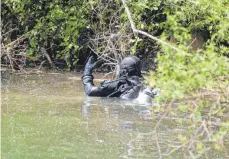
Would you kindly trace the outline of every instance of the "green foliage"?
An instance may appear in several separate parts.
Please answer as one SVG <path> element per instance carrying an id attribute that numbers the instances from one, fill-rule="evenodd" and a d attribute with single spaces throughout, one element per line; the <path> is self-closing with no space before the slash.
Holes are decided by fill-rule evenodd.
<path id="1" fill-rule="evenodd" d="M 210 1 L 204 0 L 198 1 L 175 1 L 168 3 L 169 7 L 165 7 L 164 12 L 166 15 L 166 21 L 159 24 L 164 30 L 160 37 L 164 41 L 177 48 L 177 51 L 165 45 L 161 45 L 161 49 L 156 58 L 157 66 L 156 72 L 151 71 L 149 76 L 145 78 L 152 87 L 160 87 L 161 93 L 156 99 L 161 106 L 157 109 L 162 112 L 166 112 L 172 116 L 178 116 L 177 122 L 181 123 L 185 123 L 190 126 L 184 134 L 177 135 L 182 143 L 182 147 L 187 150 L 187 155 L 193 158 L 203 155 L 207 151 L 211 150 L 226 151 L 224 142 L 228 135 L 229 130 L 228 123 L 228 119 L 221 118 L 228 112 L 228 93 L 229 61 L 228 57 L 229 51 L 228 39 L 229 35 L 229 14 L 228 10 L 229 6 L 229 1 L 223 0 L 212 0 Z M 181 104 L 173 104 L 172 108 L 162 103 L 173 102 L 175 101 Z M 211 94 L 210 100 L 205 97 L 206 92 L 201 89 L 206 89 L 208 94 Z M 221 121 L 219 125 L 214 123 L 213 118 L 217 119 Z M 193 44 L 200 44 L 197 47 Z M 226 102 L 226 106 L 222 105 Z M 214 95 L 215 91 L 218 93 Z"/>
<path id="2" fill-rule="evenodd" d="M 11 25 L 12 26 L 7 25 L 9 19 L 3 18 L 3 32 L 11 29 L 14 27 L 22 31 L 16 34 L 26 35 L 29 40 L 29 49 L 27 53 L 28 56 L 33 56 L 37 55 L 42 56 L 40 52 L 42 47 L 46 49 L 51 59 L 59 58 L 63 58 L 68 59 L 70 56 L 70 51 L 73 55 L 73 59 L 77 60 L 79 48 L 80 50 L 83 46 L 82 41 L 84 40 L 87 33 L 85 29 L 88 25 L 88 17 L 90 9 L 90 6 L 88 6 L 88 2 L 83 0 L 73 1 L 52 0 L 48 1 L 34 1 L 26 0 L 22 1 L 14 0 L 5 0 L 3 3 L 3 7 L 8 9 L 8 12 L 2 12 L 3 17 L 11 15 L 16 15 L 16 22 Z"/>
<path id="3" fill-rule="evenodd" d="M 156 60 L 158 64 L 157 71 L 156 73 L 152 72 L 150 77 L 148 78 L 149 84 L 151 80 L 156 81 L 156 86 L 165 91 L 160 97 L 160 100 L 171 99 L 179 99 L 184 97 L 184 94 L 190 91 L 205 87 L 214 87 L 216 83 L 216 79 L 221 76 L 227 76 L 228 74 L 229 65 L 228 58 L 220 55 L 228 53 L 229 46 L 222 45 L 224 41 L 228 41 L 229 34 L 228 30 L 229 30 L 228 26 L 229 22 L 228 13 L 226 9 L 229 5 L 228 1 L 212 1 L 212 3 L 205 1 L 199 1 L 199 3 L 178 1 L 179 2 L 174 2 L 172 9 L 168 7 L 165 11 L 167 18 L 166 22 L 161 23 L 160 26 L 166 30 L 161 34 L 161 39 L 165 40 L 169 43 L 176 42 L 176 46 L 180 51 L 176 51 L 166 46 L 162 45 L 161 50 Z M 193 34 L 191 34 L 198 30 L 203 30 L 207 31 L 209 38 L 202 44 L 202 48 L 197 48 L 191 49 L 191 46 L 194 39 L 191 38 Z"/>

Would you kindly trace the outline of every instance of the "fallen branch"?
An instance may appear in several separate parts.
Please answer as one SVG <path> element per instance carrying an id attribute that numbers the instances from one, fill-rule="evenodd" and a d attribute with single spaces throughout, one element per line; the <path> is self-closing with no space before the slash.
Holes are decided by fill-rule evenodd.
<path id="1" fill-rule="evenodd" d="M 29 34 L 32 30 L 24 34 L 15 40 L 10 43 L 4 46 L 7 47 L 5 48 L 10 47 L 15 44 L 15 43 L 21 41 L 19 40 L 24 41 L 22 40 L 26 39 L 27 34 Z"/>

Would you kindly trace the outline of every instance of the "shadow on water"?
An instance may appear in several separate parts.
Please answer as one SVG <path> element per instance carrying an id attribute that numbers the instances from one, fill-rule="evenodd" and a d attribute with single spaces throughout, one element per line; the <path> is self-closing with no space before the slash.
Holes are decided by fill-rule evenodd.
<path id="1" fill-rule="evenodd" d="M 2 82 L 2 107 L 1 111 L 2 115 L 2 158 L 83 158 L 106 158 L 115 158 L 141 159 L 156 158 L 161 158 L 173 148 L 180 143 L 176 135 L 186 130 L 186 125 L 179 124 L 170 119 L 165 119 L 158 125 L 159 119 L 156 115 L 152 115 L 152 106 L 140 105 L 131 101 L 121 100 L 117 98 L 108 98 L 86 97 L 84 93 L 82 83 L 79 75 L 77 79 L 73 74 L 59 74 L 48 73 L 44 74 L 22 75 L 3 75 L 1 80 Z M 177 153 L 165 158 L 183 158 L 183 153 Z"/>

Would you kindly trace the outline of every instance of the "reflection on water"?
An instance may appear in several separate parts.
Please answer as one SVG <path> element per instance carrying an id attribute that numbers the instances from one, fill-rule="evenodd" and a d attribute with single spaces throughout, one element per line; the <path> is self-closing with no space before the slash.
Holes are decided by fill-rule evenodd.
<path id="1" fill-rule="evenodd" d="M 96 105 L 97 106 L 103 109 L 104 115 L 105 113 L 107 118 L 110 118 L 108 117 L 112 116 L 112 118 L 116 119 L 120 118 L 119 115 L 124 115 L 125 110 L 127 112 L 128 110 L 128 114 L 125 114 L 125 117 L 134 118 L 136 118 L 137 117 L 132 115 L 135 114 L 136 114 L 147 120 L 148 119 L 149 119 L 153 116 L 149 115 L 151 114 L 151 106 L 147 105 L 138 105 L 134 103 L 131 101 L 126 100 L 122 100 L 118 98 L 104 98 L 86 97 L 82 106 L 82 115 L 85 117 L 90 117 L 90 114 L 96 109 Z"/>
<path id="2" fill-rule="evenodd" d="M 114 98 L 93 98 L 85 96 L 80 78 L 73 78 L 77 75 L 67 74 L 57 74 L 45 73 L 47 74 L 21 75 L 15 75 L 3 74 L 2 79 L 2 153 L 2 158 L 75 158 L 81 159 L 88 158 L 110 158 L 126 158 L 130 159 L 135 158 L 141 159 L 154 158 L 184 158 L 181 152 L 168 156 L 164 156 L 173 148 L 180 144 L 177 138 L 177 134 L 182 133 L 185 129 L 185 125 L 179 124 L 170 120 L 163 120 L 155 130 L 159 118 L 153 115 L 151 106 L 146 106 L 137 104 L 132 101 L 127 101 Z"/>
<path id="3" fill-rule="evenodd" d="M 86 117 L 89 120 L 87 121 L 94 120 L 99 117 L 97 115 L 101 115 L 100 118 L 103 118 L 99 126 L 103 125 L 101 129 L 107 132 L 115 132 L 124 138 L 120 141 L 123 145 L 123 152 L 119 156 L 119 158 L 159 158 L 158 147 L 156 141 L 159 142 L 160 137 L 160 149 L 164 150 L 164 153 L 169 150 L 167 145 L 169 144 L 173 145 L 176 141 L 176 137 L 173 135 L 177 133 L 177 131 L 173 130 L 174 126 L 171 122 L 167 124 L 161 125 L 159 132 L 155 130 L 155 126 L 157 122 L 152 115 L 152 111 L 151 106 L 143 105 L 137 105 L 130 101 L 121 100 L 116 98 L 97 98 L 87 97 L 84 102 L 82 109 L 82 116 Z M 92 124 L 94 125 L 90 125 L 94 131 L 98 130 L 96 125 Z M 104 142 L 100 138 L 99 141 Z M 183 130 L 178 130 L 180 132 Z"/>

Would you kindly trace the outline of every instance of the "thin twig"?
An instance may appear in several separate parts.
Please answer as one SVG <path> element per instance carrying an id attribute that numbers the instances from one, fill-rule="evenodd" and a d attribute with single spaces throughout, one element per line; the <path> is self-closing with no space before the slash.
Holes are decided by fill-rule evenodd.
<path id="1" fill-rule="evenodd" d="M 156 131 L 155 135 L 156 133 L 156 142 L 158 153 L 158 158 L 161 159 L 162 159 L 162 157 L 160 145 L 158 139 L 158 132 Z"/>
<path id="2" fill-rule="evenodd" d="M 196 40 L 196 38 L 189 44 L 188 49 Z"/>
<path id="3" fill-rule="evenodd" d="M 10 30 L 3 34 L 2 33 L 2 37 L 10 33 L 11 32 L 15 31 L 16 30 L 20 30 L 18 28 L 14 28 Z"/>

